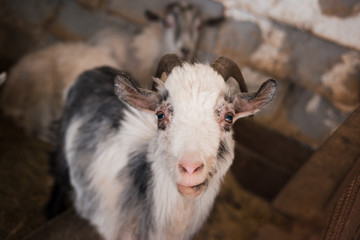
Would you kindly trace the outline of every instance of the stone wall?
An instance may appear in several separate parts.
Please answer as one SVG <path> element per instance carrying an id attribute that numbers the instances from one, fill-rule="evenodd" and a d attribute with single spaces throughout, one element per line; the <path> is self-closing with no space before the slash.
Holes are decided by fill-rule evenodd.
<path id="1" fill-rule="evenodd" d="M 219 0 L 225 7 L 228 20 L 221 29 L 216 43 L 215 54 L 226 55 L 235 60 L 245 68 L 245 79 L 251 83 L 267 78 L 262 73 L 280 81 L 280 90 L 277 100 L 270 110 L 254 118 L 258 121 L 316 147 L 324 141 L 360 103 L 360 27 L 360 1 L 350 1 L 334 0 L 330 1 L 314 0 L 299 1 L 293 0 L 256 0 L 252 1 L 240 0 Z"/>
<path id="2" fill-rule="evenodd" d="M 254 118 L 258 122 L 312 146 L 317 147 L 339 126 L 360 102 L 360 18 L 360 2 L 352 0 L 306 0 L 302 1 L 292 0 L 219 0 L 215 1 L 205 0 L 190 1 L 199 5 L 206 16 L 218 16 L 224 11 L 228 20 L 218 28 L 203 30 L 198 56 L 198 60 L 211 60 L 218 55 L 228 56 L 239 63 L 250 89 L 255 90 L 266 78 L 276 78 L 279 83 L 279 92 L 275 103 Z M 131 31 L 138 29 L 146 23 L 143 15 L 144 9 L 160 10 L 169 1 L 161 0 L 148 1 L 144 0 L 133 1 L 119 0 L 0 0 L 0 71 L 6 70 L 26 53 L 60 41 L 79 41 L 86 40 L 105 27 L 117 27 Z"/>

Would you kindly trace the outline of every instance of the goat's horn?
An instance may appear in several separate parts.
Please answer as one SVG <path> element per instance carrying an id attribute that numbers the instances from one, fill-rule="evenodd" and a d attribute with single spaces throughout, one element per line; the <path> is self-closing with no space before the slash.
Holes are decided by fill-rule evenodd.
<path id="1" fill-rule="evenodd" d="M 174 54 L 166 54 L 160 59 L 157 70 L 156 69 L 155 77 L 161 79 L 161 81 L 165 82 L 167 78 L 167 77 L 171 72 L 174 67 L 178 66 L 182 66 L 182 62 L 178 56 Z M 153 82 L 152 90 L 157 90 L 155 82 Z"/>
<path id="2" fill-rule="evenodd" d="M 178 56 L 174 54 L 165 54 L 161 59 L 158 65 L 157 71 L 156 72 L 155 77 L 160 78 L 161 78 L 163 73 L 164 73 L 167 75 L 169 75 L 174 67 L 183 65 L 182 64 L 182 62 Z"/>
<path id="3" fill-rule="evenodd" d="M 240 87 L 241 92 L 246 92 L 248 91 L 242 74 L 240 69 L 236 63 L 230 59 L 225 57 L 218 57 L 212 62 L 211 67 L 223 77 L 225 81 L 229 78 L 232 77 L 237 81 Z"/>

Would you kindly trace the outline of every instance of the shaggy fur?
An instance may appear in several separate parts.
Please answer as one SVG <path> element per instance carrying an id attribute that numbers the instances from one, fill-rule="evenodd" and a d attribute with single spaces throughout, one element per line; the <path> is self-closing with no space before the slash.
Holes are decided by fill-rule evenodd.
<path id="1" fill-rule="evenodd" d="M 260 109 L 274 97 L 276 85 L 272 80 L 264 83 L 258 92 L 250 94 L 243 94 L 238 91 L 233 91 L 234 82 L 226 81 L 209 65 L 198 64 L 192 65 L 185 63 L 174 68 L 164 83 L 157 79 L 157 92 L 138 88 L 129 76 L 110 68 L 99 68 L 83 73 L 70 90 L 62 122 L 62 138 L 64 143 L 60 147 L 59 161 L 68 166 L 71 185 L 73 186 L 75 207 L 80 216 L 90 221 L 107 240 L 124 239 L 191 239 L 199 229 L 209 213 L 219 189 L 221 181 L 234 159 L 234 144 L 231 127 L 223 128 L 230 124 L 228 117 L 230 111 L 235 121 L 238 115 L 246 115 L 239 108 L 250 114 Z M 193 161 L 201 161 L 203 167 L 192 174 L 184 173 L 179 166 Z M 115 94 L 113 89 L 115 77 Z"/>

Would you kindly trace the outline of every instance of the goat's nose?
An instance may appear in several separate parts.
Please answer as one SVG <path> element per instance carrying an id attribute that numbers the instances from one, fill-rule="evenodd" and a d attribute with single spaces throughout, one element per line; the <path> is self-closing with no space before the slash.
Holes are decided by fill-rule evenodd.
<path id="1" fill-rule="evenodd" d="M 184 162 L 179 164 L 179 168 L 181 173 L 190 174 L 190 175 L 194 173 L 200 173 L 204 167 L 204 164 L 200 162 Z"/>
<path id="2" fill-rule="evenodd" d="M 186 56 L 190 53 L 190 49 L 186 47 L 182 47 L 181 49 L 182 55 L 183 53 L 185 57 Z"/>

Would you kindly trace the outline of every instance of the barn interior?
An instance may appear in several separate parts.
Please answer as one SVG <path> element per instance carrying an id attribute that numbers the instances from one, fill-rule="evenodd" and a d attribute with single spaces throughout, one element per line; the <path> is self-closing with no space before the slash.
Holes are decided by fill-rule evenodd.
<path id="1" fill-rule="evenodd" d="M 251 240 L 294 239 L 360 239 L 360 170 L 360 70 L 360 5 L 359 1 L 323 0 L 298 1 L 194 0 L 192 4 L 199 5 L 204 17 L 225 16 L 225 21 L 214 27 L 201 29 L 195 61 L 210 62 L 217 56 L 225 56 L 234 60 L 240 67 L 250 92 L 256 90 L 264 80 L 272 78 L 278 81 L 278 91 L 275 101 L 266 109 L 253 117 L 241 119 L 234 124 L 235 159 L 230 171 L 226 176 L 210 216 L 194 239 L 247 239 Z M 143 11 L 150 9 L 160 13 L 168 1 L 160 0 L 151 1 L 101 0 L 36 0 L 32 1 L 14 0 L 0 0 L 0 73 L 5 72 L 9 76 L 13 68 L 24 56 L 61 42 L 89 42 L 98 32 L 109 27 L 118 29 L 123 34 L 137 31 L 147 24 Z M 53 145 L 25 132 L 20 123 L 0 110 L 0 239 L 101 239 L 93 227 L 77 216 L 69 203 L 69 209 L 55 219 L 48 221 L 44 211 L 53 183 L 48 158 L 53 149 Z M 0 85 L 0 99 L 6 86 L 11 79 L 7 78 Z M 14 92 L 13 96 L 20 96 L 23 92 Z"/>

